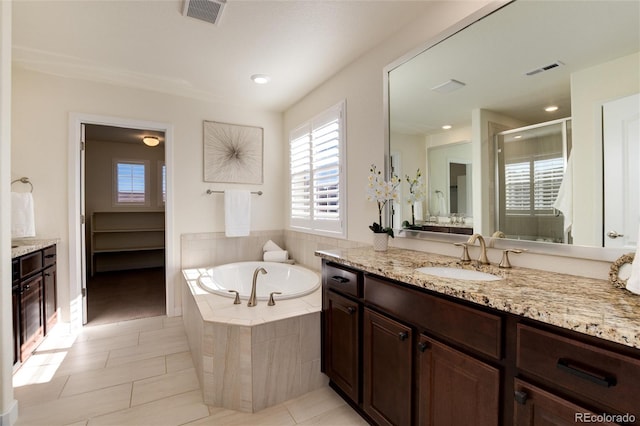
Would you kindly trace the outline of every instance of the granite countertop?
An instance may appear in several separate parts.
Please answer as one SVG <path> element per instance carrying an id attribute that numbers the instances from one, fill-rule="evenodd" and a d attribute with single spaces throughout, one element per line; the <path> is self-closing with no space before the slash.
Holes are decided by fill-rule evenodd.
<path id="1" fill-rule="evenodd" d="M 493 265 L 462 264 L 457 258 L 406 249 L 391 248 L 386 252 L 376 252 L 370 247 L 349 249 L 323 250 L 316 251 L 316 256 L 377 275 L 492 308 L 636 348 L 640 348 L 640 295 L 635 295 L 627 290 L 614 287 L 609 281 L 523 268 L 501 269 Z M 455 266 L 487 272 L 504 277 L 496 281 L 477 281 L 449 279 L 428 275 L 414 270 L 426 266 Z"/>
<path id="2" fill-rule="evenodd" d="M 11 253 L 12 259 L 34 252 L 41 249 L 58 243 L 58 239 L 51 238 L 47 239 L 26 238 L 24 239 L 20 239 L 12 240 L 12 248 Z"/>

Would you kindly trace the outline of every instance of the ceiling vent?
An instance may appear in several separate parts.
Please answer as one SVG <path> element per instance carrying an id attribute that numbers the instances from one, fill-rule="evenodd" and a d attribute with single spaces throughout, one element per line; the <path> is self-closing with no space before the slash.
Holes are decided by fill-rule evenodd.
<path id="1" fill-rule="evenodd" d="M 565 64 L 560 61 L 557 61 L 552 63 L 532 70 L 526 73 L 527 76 L 530 76 L 559 67 Z"/>
<path id="2" fill-rule="evenodd" d="M 183 15 L 208 22 L 214 24 L 218 24 L 220 20 L 221 14 L 227 0 L 185 0 Z"/>

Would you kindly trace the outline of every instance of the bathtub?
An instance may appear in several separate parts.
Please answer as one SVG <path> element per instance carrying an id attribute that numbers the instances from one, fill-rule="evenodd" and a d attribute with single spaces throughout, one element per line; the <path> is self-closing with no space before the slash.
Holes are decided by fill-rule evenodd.
<path id="1" fill-rule="evenodd" d="M 318 274 L 301 266 L 273 262 L 251 261 L 249 262 L 239 262 L 222 265 L 206 269 L 199 276 L 198 283 L 203 289 L 211 293 L 227 297 L 235 297 L 229 290 L 235 290 L 239 292 L 241 299 L 248 299 L 251 293 L 252 282 L 254 271 L 258 268 L 264 268 L 268 274 L 258 274 L 256 289 L 257 300 L 268 300 L 270 293 L 275 292 L 283 293 L 276 296 L 276 300 L 298 298 L 312 293 L 320 287 L 321 282 Z"/>

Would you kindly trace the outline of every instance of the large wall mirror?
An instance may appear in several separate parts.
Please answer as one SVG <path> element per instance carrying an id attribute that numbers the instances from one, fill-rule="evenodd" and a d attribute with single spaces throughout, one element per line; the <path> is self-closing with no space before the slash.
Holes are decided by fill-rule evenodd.
<path id="1" fill-rule="evenodd" d="M 627 251 L 636 248 L 640 218 L 640 147 L 640 1 L 546 1 L 518 0 L 505 4 L 488 6 L 489 13 L 452 35 L 433 43 L 417 54 L 400 59 L 385 70 L 388 101 L 389 170 L 402 178 L 422 170 L 426 195 L 411 210 L 408 203 L 399 202 L 390 215 L 395 228 L 404 225 L 406 235 L 422 238 L 438 238 L 422 230 L 502 236 L 512 244 L 517 240 L 544 251 L 552 246 L 556 252 L 564 247 L 604 247 Z M 403 189 L 400 197 L 407 197 L 408 188 Z"/>

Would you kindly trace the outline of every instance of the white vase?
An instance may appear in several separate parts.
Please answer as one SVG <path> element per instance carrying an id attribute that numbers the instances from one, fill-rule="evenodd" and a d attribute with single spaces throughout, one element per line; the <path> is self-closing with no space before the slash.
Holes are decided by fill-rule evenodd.
<path id="1" fill-rule="evenodd" d="M 389 235 L 386 233 L 373 233 L 373 243 L 374 251 L 387 251 L 388 245 L 388 241 Z"/>

